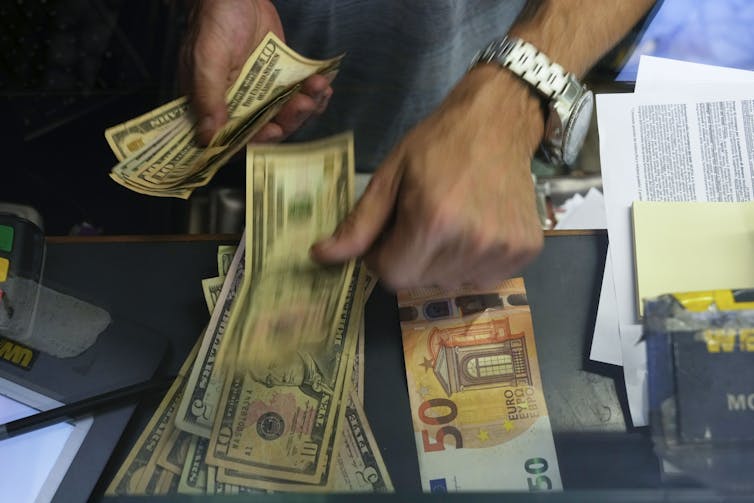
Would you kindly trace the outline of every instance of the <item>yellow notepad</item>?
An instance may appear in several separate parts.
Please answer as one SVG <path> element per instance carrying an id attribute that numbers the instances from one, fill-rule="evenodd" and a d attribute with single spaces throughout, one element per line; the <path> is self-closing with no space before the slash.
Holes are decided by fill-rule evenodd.
<path id="1" fill-rule="evenodd" d="M 638 310 L 641 316 L 643 310 L 642 299 L 666 293 L 721 289 L 754 288 L 754 202 L 734 203 L 699 202 L 659 202 L 635 201 L 632 208 L 636 288 Z"/>

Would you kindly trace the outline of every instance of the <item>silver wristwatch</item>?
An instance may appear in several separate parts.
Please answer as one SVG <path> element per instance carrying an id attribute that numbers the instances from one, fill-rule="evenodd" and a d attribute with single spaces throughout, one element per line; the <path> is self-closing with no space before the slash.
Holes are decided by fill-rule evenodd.
<path id="1" fill-rule="evenodd" d="M 474 57 L 471 68 L 480 63 L 496 63 L 512 72 L 530 85 L 547 100 L 548 114 L 545 126 L 545 133 L 541 147 L 548 161 L 554 164 L 573 164 L 584 142 L 588 130 L 593 108 L 593 93 L 579 82 L 573 74 L 567 72 L 559 65 L 553 62 L 533 45 L 520 39 L 510 36 L 494 40 Z"/>

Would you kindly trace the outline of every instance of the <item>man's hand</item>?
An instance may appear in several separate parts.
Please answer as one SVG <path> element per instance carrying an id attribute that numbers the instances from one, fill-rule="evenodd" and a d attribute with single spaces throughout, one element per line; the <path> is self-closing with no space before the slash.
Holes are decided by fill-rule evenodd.
<path id="1" fill-rule="evenodd" d="M 494 65 L 481 65 L 465 76 L 437 110 L 411 131 L 376 171 L 362 198 L 332 236 L 314 245 L 311 252 L 314 259 L 323 263 L 339 262 L 364 254 L 367 263 L 388 286 L 396 289 L 417 286 L 453 287 L 468 283 L 483 287 L 515 274 L 539 253 L 543 245 L 543 234 L 537 211 L 530 169 L 531 157 L 543 134 L 543 118 L 537 98 L 517 79 Z"/>
<path id="2" fill-rule="evenodd" d="M 276 9 L 269 0 L 204 0 L 198 2 L 192 16 L 190 32 L 185 43 L 182 58 L 182 80 L 190 96 L 197 115 L 199 140 L 207 144 L 214 134 L 228 120 L 225 99 L 225 93 L 238 76 L 247 58 L 270 30 L 284 41 L 282 25 Z M 255 136 L 252 141 L 279 141 L 298 129 L 309 116 L 324 112 L 332 92 L 329 82 L 324 76 L 314 75 L 305 81 L 301 91 L 291 98 L 274 119 Z"/>

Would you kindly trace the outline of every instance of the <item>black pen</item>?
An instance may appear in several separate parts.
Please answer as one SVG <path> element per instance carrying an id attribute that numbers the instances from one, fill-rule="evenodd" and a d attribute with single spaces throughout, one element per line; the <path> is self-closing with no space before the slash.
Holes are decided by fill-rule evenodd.
<path id="1" fill-rule="evenodd" d="M 63 421 L 74 420 L 79 417 L 101 411 L 114 406 L 136 400 L 142 394 L 167 389 L 174 381 L 176 377 L 172 376 L 152 379 L 124 387 L 45 411 L 41 412 L 0 425 L 0 441 L 9 438 Z"/>

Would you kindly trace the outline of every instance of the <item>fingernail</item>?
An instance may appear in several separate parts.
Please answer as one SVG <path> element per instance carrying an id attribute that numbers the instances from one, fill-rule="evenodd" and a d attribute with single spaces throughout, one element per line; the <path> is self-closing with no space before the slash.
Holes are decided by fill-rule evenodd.
<path id="1" fill-rule="evenodd" d="M 328 89 L 324 91 L 318 95 L 316 100 L 315 100 L 317 105 L 320 106 L 324 103 L 331 97 L 332 93 L 332 89 L 328 88 Z"/>
<path id="2" fill-rule="evenodd" d="M 213 133 L 215 121 L 211 115 L 205 115 L 200 121 L 198 127 L 198 131 L 201 133 Z"/>
<path id="3" fill-rule="evenodd" d="M 330 236 L 321 240 L 316 243 L 315 243 L 313 247 L 315 247 L 321 250 L 325 250 L 332 247 L 335 243 L 336 242 L 336 238 L 334 236 Z"/>
<path id="4" fill-rule="evenodd" d="M 279 127 L 273 127 L 269 124 L 262 128 L 252 140 L 252 143 L 270 143 L 277 142 L 283 139 L 282 133 Z"/>
<path id="5" fill-rule="evenodd" d="M 335 244 L 336 240 L 333 236 L 319 240 L 310 247 L 309 252 L 310 256 L 317 261 L 321 256 L 322 252 L 326 254 L 332 247 Z"/>

